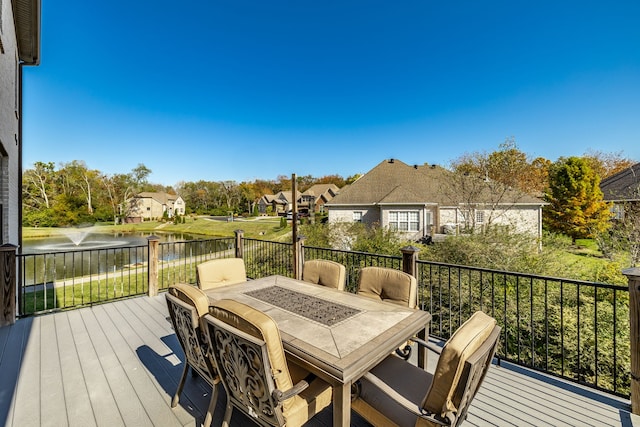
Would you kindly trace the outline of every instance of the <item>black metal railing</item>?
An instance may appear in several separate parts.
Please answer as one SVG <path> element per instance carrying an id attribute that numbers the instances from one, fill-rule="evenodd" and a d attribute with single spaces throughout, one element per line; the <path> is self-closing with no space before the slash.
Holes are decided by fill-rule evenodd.
<path id="1" fill-rule="evenodd" d="M 433 315 L 429 334 L 446 340 L 475 310 L 481 310 L 496 318 L 502 329 L 497 355 L 502 359 L 621 396 L 630 396 L 629 289 L 621 286 L 493 270 L 417 260 L 414 273 L 418 282 L 419 307 Z M 78 307 L 146 293 L 149 287 L 148 260 L 149 246 L 139 246 L 19 255 L 20 271 L 19 315 L 23 315 L 58 309 Z M 253 279 L 275 274 L 294 277 L 292 244 L 245 238 L 229 238 L 163 243 L 158 246 L 158 289 L 165 289 L 173 283 L 196 283 L 196 265 L 209 259 L 233 257 L 240 253 L 244 259 L 248 276 Z M 347 279 L 346 290 L 356 292 L 359 269 L 366 266 L 381 266 L 403 270 L 403 257 L 302 246 L 303 259 L 330 259 L 345 265 Z"/>
<path id="2" fill-rule="evenodd" d="M 18 256 L 20 269 L 18 276 L 21 291 L 18 295 L 19 314 L 22 315 L 80 306 L 117 299 L 146 292 L 147 286 L 147 246 L 137 246 L 41 253 L 35 254 L 22 254 Z"/>
<path id="3" fill-rule="evenodd" d="M 162 290 L 168 289 L 169 286 L 176 283 L 185 283 L 196 284 L 196 266 L 201 263 L 208 260 L 220 258 L 230 258 L 235 256 L 235 238 L 215 238 L 217 239 L 195 240 L 176 242 L 159 243 L 159 261 L 158 288 Z"/>
<path id="4" fill-rule="evenodd" d="M 482 310 L 497 319 L 503 330 L 497 354 L 502 359 L 623 396 L 629 396 L 630 345 L 629 340 L 629 292 L 627 287 L 622 286 L 477 268 L 422 261 L 417 261 L 417 275 L 421 308 L 432 313 L 431 334 L 446 340 L 475 310 Z"/>
<path id="5" fill-rule="evenodd" d="M 149 250 L 148 245 L 131 246 L 28 254 L 18 254 L 20 270 L 18 276 L 20 291 L 18 295 L 18 314 L 22 316 L 42 312 L 79 307 L 147 293 L 149 284 L 148 267 Z M 209 259 L 235 256 L 235 238 L 218 238 L 213 239 L 163 243 L 159 245 L 158 261 L 159 267 L 159 289 L 165 289 L 173 283 L 196 283 L 196 265 Z"/>
<path id="6" fill-rule="evenodd" d="M 293 273 L 293 266 L 292 243 L 274 242 L 247 238 L 243 238 L 242 243 L 245 263 L 247 271 L 247 276 L 251 278 L 259 278 L 275 274 L 292 277 Z"/>

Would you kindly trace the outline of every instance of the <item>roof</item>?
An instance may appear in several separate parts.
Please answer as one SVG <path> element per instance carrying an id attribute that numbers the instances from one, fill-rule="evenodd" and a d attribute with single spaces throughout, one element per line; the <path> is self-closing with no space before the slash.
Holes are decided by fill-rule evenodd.
<path id="1" fill-rule="evenodd" d="M 41 7 L 40 0 L 12 0 L 18 50 L 19 59 L 26 65 L 39 65 L 40 61 L 40 29 Z"/>
<path id="2" fill-rule="evenodd" d="M 451 182 L 455 175 L 451 172 L 439 166 L 426 164 L 410 166 L 396 159 L 390 159 L 380 163 L 349 186 L 342 189 L 338 195 L 331 200 L 328 206 L 351 205 L 394 204 L 427 204 L 450 205 L 453 201 L 451 195 L 446 192 L 447 183 Z M 543 201 L 532 196 L 518 194 L 514 191 L 509 197 L 509 200 L 518 204 L 529 204 L 542 205 Z M 491 201 L 487 185 L 486 191 L 478 193 L 478 200 L 473 200 L 473 203 L 486 203 Z"/>
<path id="3" fill-rule="evenodd" d="M 328 192 L 331 191 L 334 195 L 338 193 L 339 189 L 335 184 L 330 183 L 328 184 L 315 184 L 301 194 L 306 197 L 307 195 L 312 196 L 318 197 L 323 195 Z"/>
<path id="4" fill-rule="evenodd" d="M 609 201 L 640 201 L 640 162 L 633 165 L 601 181 L 600 188 L 603 193 L 604 200 Z"/>
<path id="5" fill-rule="evenodd" d="M 140 198 L 150 198 L 155 200 L 161 204 L 165 205 L 171 202 L 175 202 L 180 196 L 163 192 L 141 192 L 135 197 Z"/>

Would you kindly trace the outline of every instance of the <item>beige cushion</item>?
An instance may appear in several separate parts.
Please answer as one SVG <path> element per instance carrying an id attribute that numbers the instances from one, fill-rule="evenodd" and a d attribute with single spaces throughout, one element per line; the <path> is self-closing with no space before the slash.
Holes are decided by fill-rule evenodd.
<path id="1" fill-rule="evenodd" d="M 395 269 L 379 267 L 365 267 L 360 270 L 360 275 L 358 285 L 358 294 L 365 296 L 379 299 L 383 301 L 393 302 L 411 308 L 415 308 L 417 304 L 417 283 L 416 278 L 409 274 Z"/>
<path id="2" fill-rule="evenodd" d="M 216 287 L 234 284 L 244 282 L 247 280 L 244 260 L 241 258 L 226 258 L 208 261 L 197 265 L 197 283 L 199 288 L 204 290 Z"/>
<path id="3" fill-rule="evenodd" d="M 360 389 L 359 398 L 352 402 L 352 408 L 374 426 L 390 426 L 413 427 L 416 422 L 416 415 L 390 397 L 388 393 L 370 382 L 367 378 L 363 377 L 359 381 Z M 390 355 L 370 371 L 375 376 L 413 405 L 415 412 L 419 409 L 422 401 L 432 382 L 432 374 L 395 356 Z"/>
<path id="4" fill-rule="evenodd" d="M 431 412 L 446 417 L 448 413 L 458 411 L 452 400 L 466 360 L 484 343 L 496 325 L 496 320 L 479 310 L 470 317 L 451 337 L 446 343 L 438 360 L 432 385 L 425 398 L 422 407 Z"/>
<path id="5" fill-rule="evenodd" d="M 192 285 L 186 284 L 174 284 L 169 287 L 168 293 L 188 304 L 195 307 L 197 314 L 200 318 L 209 312 L 209 300 L 206 294 L 200 289 Z"/>
<path id="6" fill-rule="evenodd" d="M 344 290 L 345 285 L 346 269 L 344 265 L 330 260 L 310 260 L 305 262 L 303 268 L 303 280 L 309 282 L 333 288 L 340 290 Z"/>

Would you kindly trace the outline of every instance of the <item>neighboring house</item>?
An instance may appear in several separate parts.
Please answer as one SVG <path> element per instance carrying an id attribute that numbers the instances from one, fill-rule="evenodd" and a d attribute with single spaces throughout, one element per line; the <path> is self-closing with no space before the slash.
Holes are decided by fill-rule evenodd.
<path id="1" fill-rule="evenodd" d="M 640 163 L 636 163 L 630 167 L 623 170 L 601 181 L 600 186 L 605 201 L 613 203 L 612 211 L 615 219 L 622 219 L 624 215 L 624 206 L 629 203 L 640 204 Z"/>
<path id="2" fill-rule="evenodd" d="M 316 213 L 324 213 L 325 209 L 324 206 L 336 196 L 340 190 L 335 184 L 315 184 L 301 194 L 298 200 L 298 211 L 302 213 L 308 213 L 312 210 Z"/>
<path id="3" fill-rule="evenodd" d="M 2 227 L 0 231 L 0 244 L 11 244 L 19 247 L 21 240 L 22 149 L 23 145 L 22 128 L 23 66 L 38 66 L 40 61 L 40 0 L 0 0 L 0 214 Z"/>
<path id="4" fill-rule="evenodd" d="M 281 191 L 274 195 L 266 195 L 262 196 L 258 202 L 258 209 L 261 214 L 267 213 L 266 209 L 268 206 L 272 206 L 272 213 L 279 215 L 286 215 L 286 213 L 292 209 L 292 191 Z"/>
<path id="5" fill-rule="evenodd" d="M 176 215 L 185 215 L 185 202 L 180 196 L 161 192 L 142 192 L 137 195 L 128 201 L 129 207 L 125 220 L 127 222 L 140 222 L 144 220 L 155 219 L 160 219 L 166 214 L 169 219 Z"/>
<path id="6" fill-rule="evenodd" d="M 324 205 L 339 193 L 339 188 L 333 184 L 316 184 L 297 196 L 297 209 L 300 214 L 308 214 L 311 208 L 316 212 L 324 212 Z M 270 205 L 272 208 L 271 212 L 278 215 L 285 215 L 292 210 L 293 204 L 293 200 L 292 191 L 282 191 L 274 195 L 264 195 L 257 201 L 258 209 L 261 214 L 267 213 L 267 209 Z"/>
<path id="7" fill-rule="evenodd" d="M 406 238 L 414 240 L 428 239 L 437 234 L 450 234 L 473 227 L 482 227 L 489 224 L 513 227 L 516 231 L 530 233 L 540 238 L 542 234 L 542 212 L 543 200 L 511 191 L 502 192 L 498 198 L 489 191 L 489 182 L 473 177 L 462 177 L 436 165 L 418 165 L 410 166 L 400 161 L 392 159 L 382 162 L 345 189 L 325 205 L 329 212 L 329 222 L 362 222 L 370 224 L 376 223 L 401 232 Z M 464 199 L 464 195 L 456 193 L 453 182 L 462 179 L 468 180 L 468 187 L 476 186 L 476 192 L 469 192 L 475 200 Z"/>

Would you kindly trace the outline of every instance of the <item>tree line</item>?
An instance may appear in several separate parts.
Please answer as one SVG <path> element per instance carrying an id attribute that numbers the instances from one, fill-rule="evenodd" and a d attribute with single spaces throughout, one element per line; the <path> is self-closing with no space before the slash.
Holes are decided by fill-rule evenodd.
<path id="1" fill-rule="evenodd" d="M 148 178 L 152 171 L 141 163 L 130 172 L 110 175 L 88 167 L 83 161 L 74 161 L 56 166 L 51 162 L 37 162 L 23 173 L 23 226 L 66 226 L 102 222 L 117 222 L 126 215 L 127 200 L 141 192 L 164 192 L 180 195 L 185 201 L 187 213 L 200 215 L 257 214 L 256 203 L 262 195 L 291 190 L 291 178 L 282 175 L 273 180 L 259 179 L 252 182 L 212 181 L 180 182 L 174 187 L 150 183 Z M 597 237 L 610 228 L 611 206 L 604 201 L 599 186 L 601 180 L 633 165 L 635 162 L 617 153 L 590 152 L 578 157 L 562 157 L 553 162 L 542 157 L 532 158 L 520 150 L 513 138 L 509 138 L 494 151 L 466 153 L 451 162 L 449 169 L 454 172 L 450 192 L 460 198 L 459 203 L 466 197 L 471 202 L 482 189 L 491 188 L 492 204 L 503 206 L 516 200 L 505 200 L 506 195 L 527 194 L 542 198 L 547 204 L 543 209 L 543 222 L 546 230 L 559 232 L 572 238 Z M 309 175 L 297 177 L 297 188 L 302 192 L 314 184 L 332 183 L 340 188 L 356 179 L 358 175 L 345 178 L 338 175 L 328 175 L 318 178 Z M 479 183 L 475 188 L 469 182 Z M 479 179 L 469 180 L 470 175 Z"/>
<path id="2" fill-rule="evenodd" d="M 186 203 L 186 214 L 207 215 L 226 215 L 230 212 L 252 214 L 256 211 L 256 203 L 263 194 L 272 194 L 293 189 L 290 177 L 282 175 L 273 180 L 258 179 L 252 182 L 216 181 L 179 182 L 175 187 L 152 183 L 148 179 L 152 171 L 142 163 L 127 173 L 107 174 L 95 169 L 90 169 L 84 161 L 75 160 L 57 166 L 52 162 L 36 162 L 33 167 L 24 171 L 22 182 L 23 208 L 23 226 L 46 227 L 71 226 L 89 223 L 111 222 L 117 223 L 127 215 L 128 200 L 142 192 L 163 192 L 180 195 Z M 328 175 L 317 178 L 308 175 L 297 177 L 297 188 L 302 192 L 314 184 L 333 183 L 340 188 L 356 179 L 357 175 L 346 178 L 336 175 Z"/>

